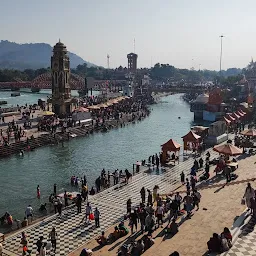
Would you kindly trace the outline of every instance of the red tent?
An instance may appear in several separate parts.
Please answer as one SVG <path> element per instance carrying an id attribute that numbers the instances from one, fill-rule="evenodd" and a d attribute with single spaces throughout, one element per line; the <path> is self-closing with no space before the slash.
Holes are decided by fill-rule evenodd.
<path id="1" fill-rule="evenodd" d="M 198 141 L 198 140 L 202 137 L 198 135 L 191 131 L 190 132 L 182 137 L 183 139 L 183 141 L 194 142 Z"/>
<path id="2" fill-rule="evenodd" d="M 162 145 L 161 146 L 163 151 L 173 151 L 175 152 L 180 150 L 181 145 L 173 140 L 174 139 L 171 139 L 169 140 L 165 143 Z"/>
<path id="3" fill-rule="evenodd" d="M 189 133 L 182 137 L 183 138 L 184 146 L 184 150 L 191 149 L 191 146 L 190 148 L 189 143 L 192 143 L 192 149 L 194 149 L 198 147 L 200 140 L 201 136 L 198 135 L 191 131 Z"/>

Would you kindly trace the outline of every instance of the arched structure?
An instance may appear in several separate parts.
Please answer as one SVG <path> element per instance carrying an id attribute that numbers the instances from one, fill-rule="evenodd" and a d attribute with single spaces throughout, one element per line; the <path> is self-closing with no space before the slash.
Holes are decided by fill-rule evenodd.
<path id="1" fill-rule="evenodd" d="M 51 73 L 49 72 L 42 74 L 35 78 L 32 82 L 32 87 L 35 88 L 51 89 L 52 87 L 52 80 Z M 71 73 L 70 72 L 70 77 L 69 81 L 71 89 L 77 90 L 82 89 L 85 85 L 85 83 L 84 78 L 78 75 Z"/>

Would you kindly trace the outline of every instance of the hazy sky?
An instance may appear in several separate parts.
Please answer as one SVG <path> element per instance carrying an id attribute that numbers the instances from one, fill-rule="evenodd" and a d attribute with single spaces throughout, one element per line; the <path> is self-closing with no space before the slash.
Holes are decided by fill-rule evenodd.
<path id="1" fill-rule="evenodd" d="M 256 57 L 256 0 L 250 0 L 110 0 L 1 0 L 0 13 L 1 17 L 0 38 L 21 43 L 30 42 L 45 42 L 53 45 L 60 39 L 67 46 L 69 51 L 76 53 L 86 60 L 98 65 L 107 66 L 107 54 L 110 54 L 110 66 L 115 67 L 120 65 L 127 66 L 126 54 L 133 51 L 133 39 L 136 38 L 136 52 L 138 56 L 138 67 L 149 67 L 157 62 L 168 63 L 181 68 L 190 68 L 194 66 L 197 70 L 200 63 L 202 69 L 219 69 L 220 43 L 219 35 L 224 34 L 223 45 L 223 60 L 222 65 L 223 69 L 246 66 L 252 57 Z"/>

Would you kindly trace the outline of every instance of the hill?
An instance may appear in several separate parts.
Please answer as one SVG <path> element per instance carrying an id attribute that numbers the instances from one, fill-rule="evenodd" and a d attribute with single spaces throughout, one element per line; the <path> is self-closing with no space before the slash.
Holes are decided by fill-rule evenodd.
<path id="1" fill-rule="evenodd" d="M 29 69 L 34 69 L 45 68 L 50 67 L 50 58 L 52 54 L 52 46 L 48 44 L 44 43 L 39 43 L 19 44 L 14 42 L 10 42 L 6 40 L 2 40 L 0 43 L 0 69 L 16 69 L 20 70 Z M 75 68 L 79 65 L 86 63 L 88 67 L 95 65 L 84 60 L 76 54 L 69 52 L 70 62 L 71 68 Z"/>

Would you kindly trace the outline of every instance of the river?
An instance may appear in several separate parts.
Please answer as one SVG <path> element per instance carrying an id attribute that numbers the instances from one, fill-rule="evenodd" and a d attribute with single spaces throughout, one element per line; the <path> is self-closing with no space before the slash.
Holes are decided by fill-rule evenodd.
<path id="1" fill-rule="evenodd" d="M 122 128 L 112 130 L 107 133 L 99 133 L 86 137 L 75 138 L 68 142 L 64 143 L 64 147 L 58 146 L 43 147 L 31 152 L 26 152 L 24 157 L 14 156 L 0 160 L 1 193 L 0 200 L 0 215 L 8 210 L 14 217 L 22 219 L 26 206 L 30 203 L 36 210 L 41 203 L 48 202 L 48 195 L 53 192 L 53 186 L 56 182 L 58 192 L 62 192 L 66 189 L 72 191 L 69 184 L 72 174 L 81 177 L 86 174 L 89 185 L 92 185 L 101 172 L 102 168 L 112 171 L 117 168 L 132 170 L 132 164 L 138 160 L 147 159 L 149 155 L 160 151 L 160 145 L 172 138 L 182 144 L 181 136 L 185 135 L 189 131 L 193 121 L 193 113 L 190 112 L 188 104 L 182 100 L 181 94 L 177 94 L 162 98 L 161 102 L 155 105 L 151 106 L 152 112 L 149 117 L 138 123 L 129 125 Z M 36 188 L 39 183 L 41 190 L 41 200 L 36 199 Z"/>
<path id="2" fill-rule="evenodd" d="M 25 105 L 26 102 L 29 105 L 37 104 L 38 100 L 38 99 L 42 99 L 47 100 L 47 96 L 48 98 L 51 94 L 51 90 L 47 89 L 44 89 L 39 92 L 41 93 L 33 93 L 29 90 L 31 89 L 22 89 L 20 92 L 20 96 L 15 97 L 11 97 L 11 93 L 13 93 L 12 91 L 8 90 L 4 91 L 0 91 L 0 101 L 7 101 L 7 104 L 3 105 L 1 105 L 2 108 L 11 107 L 18 105 Z M 78 91 L 76 90 L 72 90 L 71 93 L 72 96 L 78 96 Z M 93 95 L 98 95 L 99 93 L 99 91 L 93 91 Z"/>

